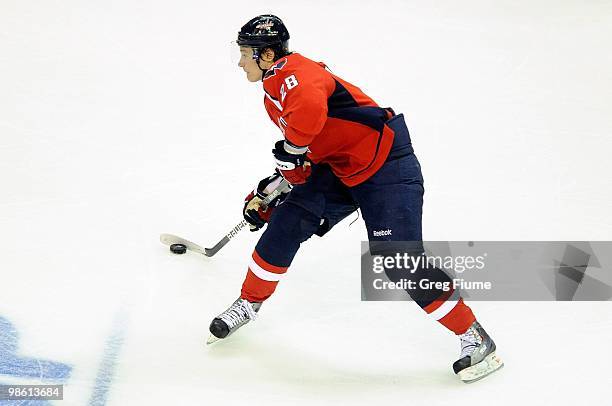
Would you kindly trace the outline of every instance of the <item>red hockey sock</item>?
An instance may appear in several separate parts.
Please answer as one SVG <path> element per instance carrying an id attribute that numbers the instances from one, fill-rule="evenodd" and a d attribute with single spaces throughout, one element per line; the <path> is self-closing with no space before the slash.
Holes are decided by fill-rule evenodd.
<path id="1" fill-rule="evenodd" d="M 456 334 L 464 334 L 476 319 L 470 307 L 465 304 L 462 298 L 460 298 L 458 291 L 453 290 L 446 293 L 423 309 L 433 318 L 439 322 L 444 326 Z"/>
<path id="2" fill-rule="evenodd" d="M 279 280 L 284 276 L 288 268 L 275 266 L 262 259 L 258 253 L 254 250 L 252 257 L 242 288 L 240 297 L 251 302 L 262 302 L 272 295 L 275 290 Z"/>

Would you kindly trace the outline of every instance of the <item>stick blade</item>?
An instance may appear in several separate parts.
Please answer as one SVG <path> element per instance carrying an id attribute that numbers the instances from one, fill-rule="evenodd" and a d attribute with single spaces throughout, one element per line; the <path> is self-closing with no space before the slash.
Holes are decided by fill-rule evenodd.
<path id="1" fill-rule="evenodd" d="M 173 244 L 182 244 L 186 246 L 187 250 L 201 254 L 207 256 L 212 256 L 206 253 L 207 248 L 206 250 L 197 244 L 178 236 L 170 234 L 164 234 L 166 233 L 160 235 L 160 242 L 165 245 L 169 246 Z"/>

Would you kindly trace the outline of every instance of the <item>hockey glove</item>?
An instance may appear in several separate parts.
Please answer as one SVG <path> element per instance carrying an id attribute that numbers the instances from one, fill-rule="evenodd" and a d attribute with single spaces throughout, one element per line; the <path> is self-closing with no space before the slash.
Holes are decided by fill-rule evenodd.
<path id="1" fill-rule="evenodd" d="M 305 183 L 311 172 L 310 162 L 306 158 L 307 147 L 297 147 L 290 144 L 285 141 L 278 141 L 272 151 L 276 160 L 277 168 L 285 179 L 293 185 L 301 184 Z"/>
<path id="2" fill-rule="evenodd" d="M 282 176 L 277 172 L 271 176 L 265 178 L 260 181 L 256 189 L 251 192 L 245 199 L 243 213 L 245 220 L 249 223 L 250 231 L 257 231 L 263 227 L 268 221 L 275 207 L 282 203 L 288 194 L 290 189 L 283 192 L 277 197 L 271 201 L 267 207 L 262 207 L 262 202 L 268 194 L 275 190 L 282 180 Z"/>

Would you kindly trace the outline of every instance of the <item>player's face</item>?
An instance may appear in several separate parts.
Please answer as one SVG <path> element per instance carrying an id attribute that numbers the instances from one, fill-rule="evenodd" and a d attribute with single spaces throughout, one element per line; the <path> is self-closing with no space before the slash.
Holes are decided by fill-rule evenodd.
<path id="1" fill-rule="evenodd" d="M 257 64 L 257 61 L 253 59 L 253 49 L 248 47 L 240 47 L 240 59 L 237 65 L 242 68 L 247 74 L 247 79 L 251 82 L 256 82 L 262 79 L 262 71 Z"/>

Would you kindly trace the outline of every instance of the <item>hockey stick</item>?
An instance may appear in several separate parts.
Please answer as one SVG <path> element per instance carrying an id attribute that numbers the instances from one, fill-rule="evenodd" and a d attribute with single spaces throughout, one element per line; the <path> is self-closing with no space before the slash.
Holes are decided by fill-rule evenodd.
<path id="1" fill-rule="evenodd" d="M 183 244 L 188 250 L 199 253 L 208 257 L 212 257 L 242 230 L 249 224 L 244 219 L 234 227 L 218 242 L 211 248 L 203 248 L 197 244 L 174 235 L 168 234 L 164 234 L 160 235 L 160 241 L 164 244 L 168 245 L 179 244 Z M 263 207 L 267 207 L 270 203 L 272 201 L 288 189 L 290 184 L 284 179 L 282 179 L 278 186 L 263 199 L 262 204 Z"/>

